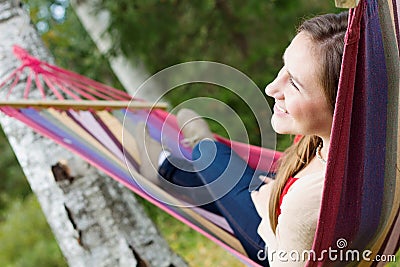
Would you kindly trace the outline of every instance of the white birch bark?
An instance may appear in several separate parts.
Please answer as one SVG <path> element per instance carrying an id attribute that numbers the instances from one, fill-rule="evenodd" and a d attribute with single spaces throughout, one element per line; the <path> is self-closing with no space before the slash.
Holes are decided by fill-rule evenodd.
<path id="1" fill-rule="evenodd" d="M 134 62 L 128 60 L 122 53 L 118 53 L 113 57 L 107 57 L 111 67 L 121 83 L 127 91 L 133 96 L 141 98 L 153 102 L 159 99 L 161 92 L 158 85 L 153 81 L 147 82 L 146 87 L 148 88 L 152 88 L 152 90 L 139 90 L 143 82 L 151 76 L 140 61 Z M 102 54 L 106 54 L 112 48 L 112 41 L 106 30 L 109 24 L 109 12 L 106 10 L 99 10 L 97 2 L 93 0 L 71 0 L 70 2 L 82 24 Z"/>
<path id="2" fill-rule="evenodd" d="M 31 131 L 28 127 L 17 121 L 4 115 L 0 111 L 0 123 L 4 130 L 33 191 L 36 195 L 51 228 L 67 261 L 70 266 L 111 266 L 185 266 L 184 262 L 171 251 L 166 243 L 158 234 L 156 229 L 136 201 L 132 193 L 91 166 L 53 142 Z M 18 1 L 6 0 L 0 0 L 0 68 L 0 80 L 17 67 L 19 63 L 12 53 L 12 45 L 16 44 L 28 50 L 35 56 L 44 60 L 51 62 L 52 58 L 44 46 L 25 11 L 21 7 Z M 21 79 L 15 90 L 22 95 L 25 79 Z M 68 172 L 65 167 L 57 163 L 63 160 L 67 163 Z M 4 92 L 0 92 L 0 96 L 4 97 Z"/>

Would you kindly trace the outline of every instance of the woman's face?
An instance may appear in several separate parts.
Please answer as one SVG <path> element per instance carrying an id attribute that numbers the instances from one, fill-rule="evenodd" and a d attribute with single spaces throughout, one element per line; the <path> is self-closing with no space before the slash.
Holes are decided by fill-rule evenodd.
<path id="1" fill-rule="evenodd" d="M 274 112 L 271 120 L 273 128 L 277 133 L 284 134 L 316 135 L 322 137 L 329 137 L 332 123 L 332 113 L 319 78 L 321 71 L 321 60 L 314 48 L 313 41 L 304 33 L 300 32 L 292 41 L 286 50 L 283 56 L 284 65 L 273 82 L 270 83 L 265 89 L 266 94 L 275 99 Z"/>

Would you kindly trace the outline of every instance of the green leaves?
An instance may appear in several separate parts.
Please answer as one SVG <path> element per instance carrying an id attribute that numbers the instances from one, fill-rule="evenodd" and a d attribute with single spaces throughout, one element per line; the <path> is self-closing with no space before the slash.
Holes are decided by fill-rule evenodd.
<path id="1" fill-rule="evenodd" d="M 112 0 L 103 0 L 101 5 L 111 13 L 108 33 L 113 36 L 114 48 L 121 51 L 128 57 L 142 60 L 150 72 L 153 73 L 175 64 L 195 60 L 205 60 L 214 61 L 226 64 L 238 69 L 252 78 L 261 90 L 274 78 L 282 63 L 281 56 L 285 48 L 295 34 L 295 29 L 302 17 L 315 13 L 329 12 L 335 10 L 333 1 L 300 1 L 296 0 L 278 1 L 234 1 L 219 0 L 197 1 L 140 1 L 122 0 L 117 3 Z M 187 85 L 184 94 L 185 99 L 203 95 L 205 86 L 199 86 Z M 227 92 L 214 90 L 212 96 L 218 99 L 225 99 L 232 108 L 239 111 L 244 108 L 236 101 L 227 100 L 230 96 L 226 96 Z M 182 101 L 182 94 L 171 93 L 167 98 L 175 105 Z M 257 131 L 249 131 L 250 140 L 257 144 L 259 139 Z M 241 116 L 244 121 L 251 123 L 251 119 L 246 118 L 248 113 L 244 112 Z M 252 124 L 247 127 L 253 128 Z"/>
<path id="2" fill-rule="evenodd" d="M 41 266 L 56 267 L 67 266 L 65 262 L 43 215 L 40 210 L 39 205 L 34 195 L 31 195 L 24 200 L 14 200 L 5 212 L 6 215 L 5 220 L 0 223 L 0 261 L 4 267 L 32 267 Z"/>

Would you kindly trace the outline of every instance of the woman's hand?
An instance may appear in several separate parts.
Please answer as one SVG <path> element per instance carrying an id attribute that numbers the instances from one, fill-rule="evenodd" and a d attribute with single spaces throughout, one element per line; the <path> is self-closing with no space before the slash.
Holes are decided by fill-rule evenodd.
<path id="1" fill-rule="evenodd" d="M 259 175 L 259 179 L 265 183 L 266 184 L 267 184 L 273 181 L 273 179 L 264 175 Z"/>

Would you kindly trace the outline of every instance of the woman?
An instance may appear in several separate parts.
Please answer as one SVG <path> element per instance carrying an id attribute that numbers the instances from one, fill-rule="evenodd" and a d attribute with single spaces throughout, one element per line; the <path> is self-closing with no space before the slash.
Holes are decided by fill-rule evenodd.
<path id="1" fill-rule="evenodd" d="M 192 187 L 208 184 L 219 178 L 232 177 L 240 173 L 239 182 L 225 195 L 203 207 L 225 217 L 251 259 L 266 266 L 264 247 L 268 248 L 268 259 L 270 265 L 286 264 L 303 266 L 306 259 L 293 257 L 311 249 L 318 220 L 327 156 L 329 148 L 334 106 L 337 90 L 344 44 L 344 37 L 347 27 L 347 13 L 321 15 L 306 21 L 298 28 L 298 33 L 287 48 L 283 56 L 284 65 L 273 82 L 266 87 L 265 93 L 275 99 L 274 112 L 271 121 L 276 133 L 302 135 L 302 139 L 287 149 L 279 162 L 275 180 L 266 179 L 264 184 L 251 193 L 247 190 L 253 177 L 261 174 L 252 169 L 228 147 L 215 141 L 206 123 L 190 110 L 183 110 L 178 113 L 178 122 L 186 139 L 193 141 L 193 162 L 189 163 L 171 156 L 160 159 L 158 173 L 163 179 L 178 185 Z M 143 171 L 147 177 L 151 177 L 157 182 L 161 181 L 155 172 L 149 171 L 148 166 L 157 161 L 161 149 L 157 143 L 149 141 L 139 146 L 142 152 Z M 207 150 L 216 149 L 214 157 L 208 157 Z M 215 195 L 215 189 L 209 188 L 210 194 Z M 177 166 L 178 161 L 182 164 L 183 168 Z M 142 136 L 141 141 L 148 137 Z"/>

